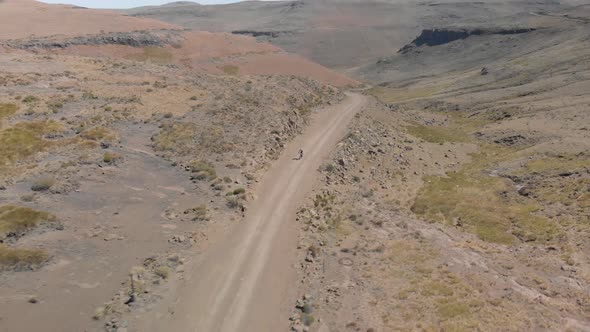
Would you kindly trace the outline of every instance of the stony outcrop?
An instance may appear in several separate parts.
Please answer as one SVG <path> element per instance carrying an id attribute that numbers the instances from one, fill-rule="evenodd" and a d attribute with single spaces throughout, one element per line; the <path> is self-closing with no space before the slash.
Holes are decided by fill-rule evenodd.
<path id="1" fill-rule="evenodd" d="M 410 43 L 401 48 L 398 52 L 404 54 L 413 48 L 425 45 L 430 46 L 434 46 L 446 44 L 457 40 L 464 39 L 474 35 L 478 36 L 481 35 L 506 35 L 527 33 L 536 30 L 531 28 L 496 29 L 449 29 L 444 28 L 440 29 L 426 29 L 422 30 L 421 34 Z"/>

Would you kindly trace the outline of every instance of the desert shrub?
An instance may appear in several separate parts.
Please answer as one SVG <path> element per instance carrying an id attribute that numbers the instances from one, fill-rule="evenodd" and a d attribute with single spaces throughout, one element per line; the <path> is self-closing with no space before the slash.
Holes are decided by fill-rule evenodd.
<path id="1" fill-rule="evenodd" d="M 170 277 L 171 272 L 170 268 L 166 266 L 158 266 L 154 271 L 155 274 L 159 277 L 163 279 L 166 279 Z"/>
<path id="2" fill-rule="evenodd" d="M 246 192 L 245 188 L 238 188 L 234 190 L 233 190 L 232 194 L 235 195 L 240 195 L 245 193 Z"/>
<path id="3" fill-rule="evenodd" d="M 120 154 L 112 152 L 105 152 L 103 156 L 103 161 L 106 163 L 113 163 L 117 161 L 118 160 L 122 159 L 122 157 Z"/>
<path id="4" fill-rule="evenodd" d="M 315 320 L 314 316 L 310 314 L 306 314 L 304 313 L 301 317 L 301 319 L 302 323 L 306 326 L 311 326 L 315 321 Z"/>
<path id="5" fill-rule="evenodd" d="M 92 92 L 86 91 L 84 93 L 83 91 L 82 97 L 83 99 L 92 100 L 98 99 L 98 96 L 94 95 Z"/>
<path id="6" fill-rule="evenodd" d="M 64 108 L 62 107 L 64 106 L 62 102 L 54 101 L 52 102 L 47 102 L 47 107 L 55 113 L 57 113 L 60 109 Z"/>
<path id="7" fill-rule="evenodd" d="M 194 161 L 189 165 L 193 173 L 196 173 L 195 179 L 200 180 L 213 180 L 217 178 L 217 174 L 213 165 L 209 161 L 197 160 L 199 161 Z"/>
<path id="8" fill-rule="evenodd" d="M 97 126 L 83 131 L 84 132 L 80 133 L 80 137 L 81 137 L 88 140 L 97 141 L 107 140 L 108 141 L 115 140 L 116 136 L 113 132 L 106 128 L 101 126 Z"/>
<path id="9" fill-rule="evenodd" d="M 226 176 L 223 178 L 223 181 L 226 183 L 231 183 L 232 181 L 232 179 L 230 177 Z"/>
<path id="10" fill-rule="evenodd" d="M 204 204 L 189 210 L 185 211 L 185 214 L 193 213 L 194 214 L 193 219 L 193 221 L 205 221 L 209 220 L 209 210 L 207 206 Z"/>
<path id="11" fill-rule="evenodd" d="M 158 134 L 153 137 L 154 148 L 159 151 L 174 151 L 180 153 L 188 153 L 194 145 L 194 138 L 197 132 L 197 126 L 193 123 L 188 123 L 176 122 L 174 123 L 164 124 L 162 129 Z"/>
<path id="12" fill-rule="evenodd" d="M 42 128 L 38 128 L 24 124 L 19 124 L 17 126 L 0 131 L 0 167 L 24 159 L 44 150 L 50 145 L 50 142 L 43 140 L 40 135 L 42 134 Z"/>
<path id="13" fill-rule="evenodd" d="M 164 118 L 169 119 L 173 117 L 173 113 L 172 112 L 168 112 L 164 114 Z"/>
<path id="14" fill-rule="evenodd" d="M 237 197 L 228 197 L 226 200 L 226 206 L 231 209 L 235 209 L 241 207 L 242 205 L 240 201 Z"/>
<path id="15" fill-rule="evenodd" d="M 46 178 L 42 178 L 35 181 L 33 183 L 31 186 L 31 190 L 36 191 L 46 191 L 50 189 L 55 183 L 55 180 L 51 178 L 47 177 Z"/>
<path id="16" fill-rule="evenodd" d="M 26 103 L 33 103 L 38 101 L 39 99 L 35 96 L 29 95 L 22 99 L 23 102 Z"/>
<path id="17" fill-rule="evenodd" d="M 329 164 L 324 167 L 324 169 L 325 171 L 331 173 L 335 171 L 335 166 L 333 164 Z"/>
<path id="18" fill-rule="evenodd" d="M 18 271 L 29 270 L 33 270 L 39 267 L 47 261 L 49 257 L 45 252 L 35 249 L 22 249 L 10 248 L 0 243 L 0 271 L 5 270 L 13 270 Z"/>
<path id="19" fill-rule="evenodd" d="M 52 221 L 56 220 L 55 216 L 49 213 L 35 210 L 30 208 L 11 205 L 0 206 L 0 234 L 12 232 L 22 233 L 34 228 L 43 222 Z"/>
<path id="20" fill-rule="evenodd" d="M 196 101 L 198 99 L 197 96 L 191 96 L 190 99 L 192 101 Z"/>

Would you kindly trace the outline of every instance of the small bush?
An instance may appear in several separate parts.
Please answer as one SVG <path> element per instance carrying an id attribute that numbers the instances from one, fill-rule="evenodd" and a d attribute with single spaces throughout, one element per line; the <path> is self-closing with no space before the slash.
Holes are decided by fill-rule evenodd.
<path id="1" fill-rule="evenodd" d="M 51 178 L 43 178 L 34 182 L 31 186 L 31 190 L 39 192 L 42 191 L 46 191 L 50 189 L 55 183 L 55 180 Z"/>
<path id="2" fill-rule="evenodd" d="M 324 169 L 325 171 L 331 173 L 335 171 L 335 166 L 331 164 L 329 164 L 324 167 Z"/>
<path id="3" fill-rule="evenodd" d="M 232 194 L 235 195 L 240 195 L 245 193 L 247 191 L 243 188 L 238 188 L 234 190 L 233 190 Z"/>
<path id="4" fill-rule="evenodd" d="M 168 112 L 164 114 L 164 118 L 169 119 L 173 117 L 173 113 L 172 112 Z"/>
<path id="5" fill-rule="evenodd" d="M 89 140 L 96 141 L 106 140 L 109 141 L 116 139 L 116 135 L 108 129 L 104 127 L 100 126 L 96 126 L 98 127 L 91 128 L 84 131 L 80 134 L 81 137 Z"/>
<path id="6" fill-rule="evenodd" d="M 169 267 L 165 266 L 161 266 L 157 268 L 154 271 L 155 274 L 163 279 L 166 279 L 170 277 L 171 271 Z"/>
<path id="7" fill-rule="evenodd" d="M 315 321 L 315 319 L 313 315 L 309 314 L 303 314 L 301 317 L 301 319 L 302 323 L 306 326 L 311 326 Z"/>
<path id="8" fill-rule="evenodd" d="M 0 206 L 0 234 L 12 232 L 19 233 L 25 232 L 35 227 L 42 222 L 51 221 L 55 221 L 56 217 L 46 212 L 39 211 L 24 207 L 10 205 Z"/>
<path id="9" fill-rule="evenodd" d="M 206 161 L 201 160 L 199 161 L 193 161 L 190 166 L 192 173 L 196 173 L 195 178 L 198 180 L 203 180 L 207 179 L 209 180 L 213 180 L 217 178 L 217 174 L 213 165 Z"/>
<path id="10" fill-rule="evenodd" d="M 52 109 L 53 113 L 58 113 L 60 109 L 62 109 L 64 105 L 60 102 L 55 101 L 53 102 L 47 102 L 47 106 L 51 111 Z"/>
<path id="11" fill-rule="evenodd" d="M 110 164 L 116 162 L 116 161 L 121 159 L 122 157 L 121 155 L 113 152 L 105 152 L 103 156 L 103 161 Z"/>
<path id="12" fill-rule="evenodd" d="M 235 197 L 228 197 L 226 202 L 226 206 L 231 209 L 235 209 L 242 206 L 242 205 L 239 199 Z"/>
<path id="13" fill-rule="evenodd" d="M 190 98 L 191 101 L 196 101 L 198 99 L 197 96 L 193 96 L 191 97 Z"/>
<path id="14" fill-rule="evenodd" d="M 38 101 L 39 99 L 37 97 L 29 95 L 30 96 L 26 96 L 22 101 L 25 103 L 33 103 Z"/>
<path id="15" fill-rule="evenodd" d="M 206 205 L 201 205 L 193 209 L 194 217 L 193 216 L 193 221 L 205 221 L 209 220 L 209 211 Z"/>
<path id="16" fill-rule="evenodd" d="M 84 99 L 93 100 L 98 99 L 98 96 L 94 95 L 92 92 L 86 91 L 84 93 L 83 91 L 82 98 Z"/>
<path id="17" fill-rule="evenodd" d="M 0 244 L 0 271 L 5 270 L 12 270 L 19 271 L 36 269 L 46 262 L 49 258 L 47 254 L 40 250 L 34 249 L 17 249 L 8 247 L 4 245 Z"/>
<path id="18" fill-rule="evenodd" d="M 226 176 L 223 178 L 223 181 L 226 183 L 231 183 L 232 181 L 232 179 L 230 177 Z"/>

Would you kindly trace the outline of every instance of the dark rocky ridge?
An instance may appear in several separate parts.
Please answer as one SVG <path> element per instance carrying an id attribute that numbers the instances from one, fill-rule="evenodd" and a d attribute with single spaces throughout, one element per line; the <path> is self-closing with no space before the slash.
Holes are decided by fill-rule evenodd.
<path id="1" fill-rule="evenodd" d="M 291 32 L 287 31 L 264 31 L 244 30 L 236 30 L 231 32 L 232 34 L 241 35 L 246 35 L 251 36 L 256 38 L 260 37 L 277 38 L 279 35 L 289 33 Z"/>
<path id="2" fill-rule="evenodd" d="M 446 44 L 458 40 L 467 38 L 471 36 L 490 35 L 507 35 L 527 33 L 536 30 L 531 28 L 498 29 L 448 29 L 445 28 L 441 29 L 424 29 L 419 36 L 414 39 L 411 43 L 406 45 L 397 52 L 404 54 L 415 47 L 419 47 L 423 45 L 434 46 Z"/>
<path id="3" fill-rule="evenodd" d="M 27 50 L 36 49 L 47 49 L 66 48 L 71 46 L 84 45 L 119 45 L 135 47 L 160 47 L 177 43 L 181 41 L 182 37 L 178 31 L 170 30 L 156 32 L 146 31 L 107 33 L 69 38 L 63 38 L 55 37 L 9 40 L 4 44 L 8 47 Z"/>

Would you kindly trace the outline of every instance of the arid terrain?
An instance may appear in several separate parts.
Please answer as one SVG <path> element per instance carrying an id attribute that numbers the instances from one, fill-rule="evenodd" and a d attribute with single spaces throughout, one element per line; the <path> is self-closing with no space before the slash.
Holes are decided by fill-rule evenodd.
<path id="1" fill-rule="evenodd" d="M 0 331 L 298 331 L 590 331 L 590 6 L 581 1 L 284 1 L 205 6 L 187 2 L 119 11 L 98 10 L 24 0 L 0 0 Z"/>

